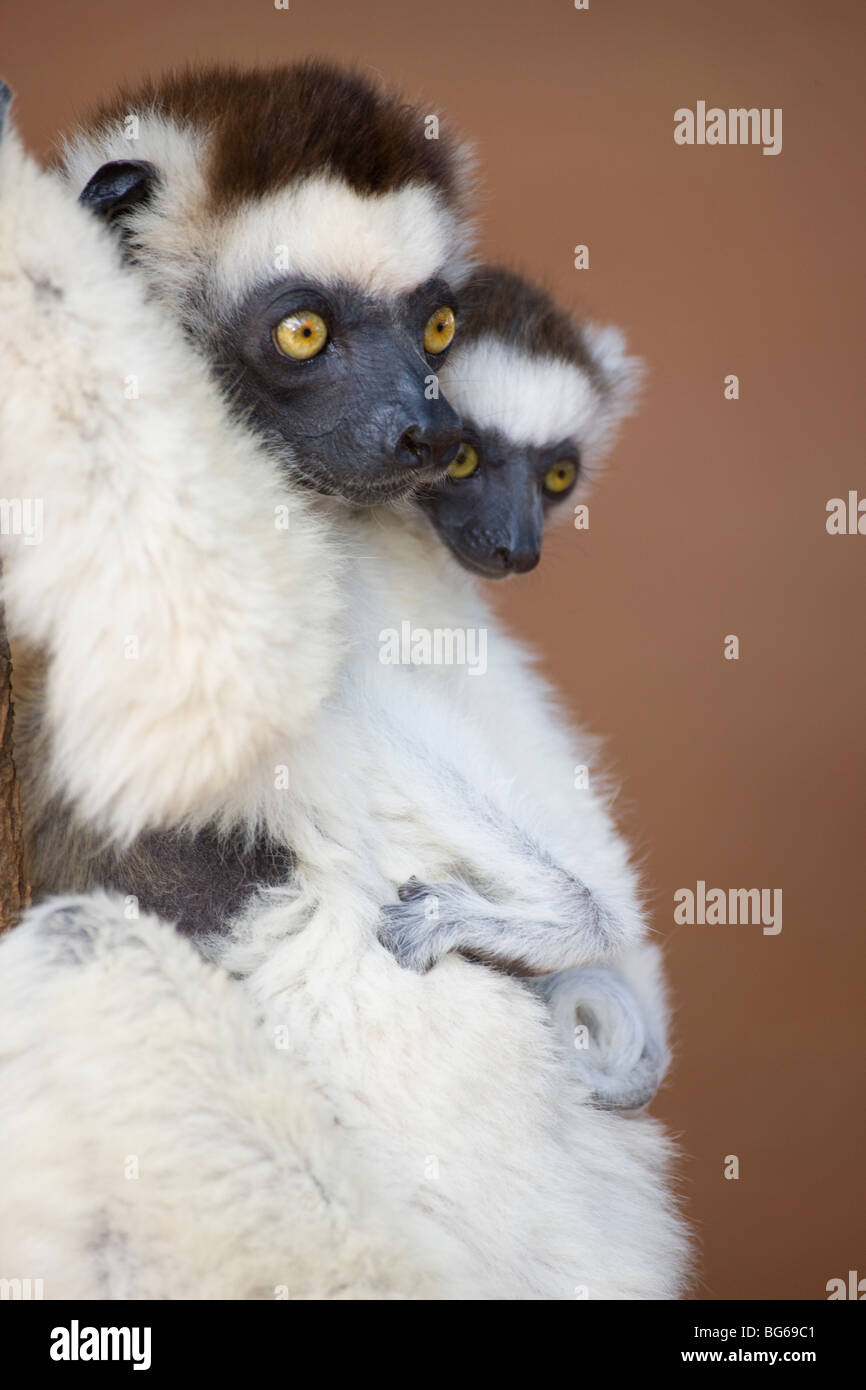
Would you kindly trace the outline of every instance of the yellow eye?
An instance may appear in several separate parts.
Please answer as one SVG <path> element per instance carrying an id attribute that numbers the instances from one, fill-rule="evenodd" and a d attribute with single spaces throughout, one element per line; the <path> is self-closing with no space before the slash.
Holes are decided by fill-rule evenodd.
<path id="1" fill-rule="evenodd" d="M 424 348 L 427 353 L 434 355 L 443 352 L 451 343 L 455 335 L 456 325 L 455 315 L 452 309 L 446 306 L 441 306 L 429 319 L 424 330 Z"/>
<path id="2" fill-rule="evenodd" d="M 317 314 L 311 311 L 302 310 L 289 315 L 280 321 L 272 333 L 277 349 L 284 355 L 297 360 L 307 360 L 319 354 L 327 343 L 328 331 L 324 320 Z"/>
<path id="3" fill-rule="evenodd" d="M 454 479 L 463 479 L 474 473 L 479 465 L 479 458 L 476 449 L 470 444 L 464 441 L 460 446 L 459 452 L 448 468 L 448 476 Z"/>
<path id="4" fill-rule="evenodd" d="M 544 479 L 544 486 L 546 491 L 551 494 L 560 494 L 569 489 L 575 480 L 577 469 L 573 461 L 566 459 L 557 461 L 547 472 Z"/>

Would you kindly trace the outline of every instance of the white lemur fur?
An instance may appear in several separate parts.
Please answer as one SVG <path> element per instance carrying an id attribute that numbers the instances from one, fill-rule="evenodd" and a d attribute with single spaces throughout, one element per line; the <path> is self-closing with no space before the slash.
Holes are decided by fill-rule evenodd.
<path id="1" fill-rule="evenodd" d="M 88 897 L 56 898 L 39 907 L 3 942 L 0 1032 L 0 1137 L 4 1186 L 0 1196 L 0 1278 L 38 1271 L 45 1299 L 380 1299 L 472 1296 L 474 1286 L 461 1248 L 428 1220 L 413 1218 L 407 1191 L 383 1191 L 378 1172 L 338 1141 L 333 1110 L 318 1093 L 317 1079 L 298 1057 L 288 1063 L 261 1031 L 242 988 L 210 965 L 175 930 L 149 916 L 127 921 L 115 900 L 96 892 Z"/>
<path id="2" fill-rule="evenodd" d="M 598 1297 L 670 1297 L 682 1287 L 684 1239 L 662 1180 L 667 1144 L 652 1120 L 629 1121 L 591 1109 L 551 1036 L 547 1009 L 516 980 L 451 955 L 425 976 L 402 969 L 378 943 L 379 909 L 408 878 L 454 885 L 479 908 L 478 891 L 459 885 L 460 870 L 522 897 L 524 915 L 545 921 L 545 859 L 527 883 L 525 842 L 536 808 L 505 794 L 517 749 L 485 748 L 481 729 L 453 728 L 454 707 L 443 701 L 418 740 L 443 672 L 406 709 L 368 644 L 352 679 L 348 657 L 336 668 L 332 700 L 311 712 L 284 633 L 294 596 L 268 610 L 272 625 L 244 628 L 250 646 L 236 648 L 232 630 L 217 645 L 229 664 L 241 649 L 248 695 L 255 643 L 276 645 L 295 678 L 276 672 L 267 709 L 279 702 L 286 720 L 276 737 L 266 721 L 259 742 L 240 717 L 227 729 L 218 702 L 195 706 L 212 723 L 184 725 L 184 700 L 171 702 L 172 720 L 141 721 L 139 780 L 126 775 L 125 723 L 156 697 L 119 678 L 110 663 L 73 671 L 82 705 L 109 673 L 99 747 L 78 774 L 70 763 L 91 749 L 56 738 L 49 746 L 52 768 L 79 809 L 121 839 L 145 825 L 215 815 L 265 819 L 289 840 L 302 868 L 290 887 L 272 889 L 247 914 L 230 948 L 268 1039 L 277 1027 L 293 1077 L 306 1074 L 334 1117 L 346 1170 L 375 1171 L 376 1187 L 416 1221 L 419 1234 L 393 1282 L 399 1293 L 415 1295 L 440 1267 L 441 1250 L 460 1247 L 437 1290 L 443 1296 L 572 1298 L 576 1286 Z M 108 242 L 50 179 L 37 176 L 7 138 L 0 156 L 4 226 L 0 287 L 13 298 L 4 319 L 13 349 L 44 319 L 46 362 L 65 337 L 66 390 L 81 412 L 59 409 L 32 361 L 11 358 L 22 374 L 10 383 L 22 409 L 11 418 L 16 449 L 32 470 L 23 495 L 64 496 L 81 525 L 72 547 L 42 551 L 39 578 L 47 620 L 35 629 L 49 660 L 49 689 L 67 650 L 75 651 L 112 593 L 102 582 L 100 531 L 88 520 L 117 457 L 91 469 L 107 405 L 96 385 L 129 360 L 129 322 L 150 335 L 144 298 L 73 293 L 85 268 L 114 266 L 118 286 L 135 280 L 117 269 Z M 359 528 L 338 501 L 316 501 L 310 531 L 335 582 L 347 554 L 359 569 L 338 592 L 358 606 L 345 625 L 357 650 L 378 630 L 381 577 L 374 573 L 358 591 L 365 561 L 351 540 L 381 524 L 368 513 Z M 115 1020 L 144 1008 L 135 967 L 118 965 L 109 1008 L 94 990 L 93 1012 L 84 1019 L 48 999 L 40 1020 L 56 1094 L 75 1083 L 75 1068 L 64 1071 L 63 1034 L 90 1027 L 109 1044 Z M 596 880 L 628 940 L 642 931 L 624 853 L 601 805 L 581 847 L 562 845 L 591 887 Z M 18 1029 L 27 988 L 45 973 L 37 939 L 52 911 L 46 906 L 14 938 L 20 967 L 14 993 L 5 986 L 7 1067 L 28 1068 Z M 186 644 L 185 587 L 223 558 L 216 533 L 212 551 L 179 541 L 178 567 L 191 560 L 172 590 L 157 569 L 152 579 Z M 151 789 L 143 772 L 221 737 L 230 753 L 191 791 L 198 766 Z M 24 547 L 5 546 L 12 636 L 32 638 Z M 63 906 L 98 943 L 117 934 L 121 904 L 93 897 Z M 263 553 L 255 515 L 248 533 L 234 528 L 235 570 L 251 559 L 251 608 L 261 603 Z M 155 374 L 168 357 L 164 388 L 196 375 L 179 340 L 149 363 Z M 24 1113 L 24 1161 L 3 1178 L 7 1201 L 27 1187 L 26 1145 L 39 1152 L 39 1133 Z M 565 953 L 540 963 L 547 970 L 604 955 L 607 942 L 582 943 L 574 932 Z M 171 481 L 190 448 L 180 420 L 175 460 L 168 430 L 154 435 Z M 410 560 L 396 602 L 390 570 L 387 611 L 407 616 L 418 578 Z M 64 1230 L 52 1235 L 55 1287 L 71 1293 Z M 148 519 L 148 546 L 167 530 L 173 542 L 178 516 L 171 503 Z M 462 801 L 467 783 L 494 789 L 476 800 L 496 807 L 489 826 L 475 824 L 475 804 Z M 201 402 L 192 434 L 211 418 L 225 446 L 232 436 L 217 405 Z M 220 1187 L 220 1201 L 242 1205 L 249 1195 L 241 1172 Z M 86 1225 L 92 1202 L 68 1190 L 69 1227 Z M 17 197 L 35 213 L 26 238 L 5 212 Z M 382 517 L 381 541 L 399 554 L 408 530 Z M 520 671 L 518 651 L 504 638 L 494 659 L 503 671 Z M 124 416 L 133 495 L 141 446 Z M 292 497 L 292 546 L 306 533 L 307 509 Z M 182 1000 L 171 1023 L 170 993 L 164 1002 L 166 1035 L 189 1024 Z M 290 796 L 273 789 L 273 762 L 290 766 Z M 142 921 L 137 928 L 159 954 L 166 936 L 157 925 Z M 43 715 L 51 735 L 64 718 L 56 696 Z M 501 821 L 523 830 L 515 863 Z M 154 1129 L 170 1134 L 172 1110 L 156 1108 Z M 138 550 L 130 559 L 133 582 L 148 582 Z M 133 1200 L 145 1215 L 154 1196 L 137 1184 Z M 307 714 L 302 734 L 283 707 L 292 703 Z M 430 765 L 423 742 L 446 753 L 441 767 Z M 194 505 L 207 515 L 210 494 L 187 491 Z M 56 471 L 74 444 L 79 468 Z M 76 609 L 72 575 L 90 590 Z M 127 1213 L 117 1239 L 136 1238 Z M 188 641 L 207 647 L 192 618 Z M 102 343 L 94 350 L 74 310 Z M 16 479 L 3 444 L 4 482 Z M 536 705 L 529 675 L 520 702 Z M 266 1167 L 260 1189 L 271 1192 L 275 1177 Z M 249 495 L 249 459 L 237 479 Z M 329 653 L 313 705 L 327 685 Z M 96 1112 L 114 1094 L 108 1078 Z M 118 1287 L 109 1274 L 99 1286 L 112 1294 Z M 203 1139 L 218 1154 L 223 1134 Z M 218 633 L 223 614 L 217 605 L 210 618 Z M 124 1289 L 142 1287 L 126 1271 Z M 189 955 L 189 971 L 208 970 Z M 146 1086 L 147 1054 L 138 1057 Z"/>

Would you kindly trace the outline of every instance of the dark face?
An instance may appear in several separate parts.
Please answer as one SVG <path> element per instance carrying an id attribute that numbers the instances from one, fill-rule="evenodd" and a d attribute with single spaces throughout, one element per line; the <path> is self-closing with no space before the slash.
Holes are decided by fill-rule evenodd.
<path id="1" fill-rule="evenodd" d="M 215 348 L 230 398 L 236 400 L 270 441 L 292 446 L 291 471 L 319 490 L 367 503 L 398 496 L 440 478 L 457 453 L 461 437 L 460 419 L 442 395 L 432 399 L 431 381 L 445 359 L 454 329 L 451 293 L 444 284 L 432 282 L 403 297 L 385 303 L 347 285 L 330 286 L 290 281 L 264 287 L 250 296 L 220 332 Z"/>
<path id="2" fill-rule="evenodd" d="M 464 430 L 464 443 L 444 482 L 437 489 L 424 492 L 418 499 L 441 538 L 464 567 L 487 578 L 500 578 L 512 573 L 524 573 L 534 568 L 540 558 L 545 517 L 572 493 L 579 471 L 579 456 L 572 440 L 542 447 L 516 446 L 491 431 L 476 432 L 467 421 Z"/>
<path id="3" fill-rule="evenodd" d="M 365 504 L 384 501 L 440 479 L 457 452 L 461 437 L 461 421 L 443 396 L 434 394 L 434 376 L 445 362 L 455 326 L 454 297 L 446 284 L 434 280 L 386 303 L 348 285 L 325 285 L 288 279 L 265 285 L 248 297 L 228 319 L 213 325 L 210 347 L 228 398 L 278 452 L 283 449 L 290 473 L 320 491 Z M 150 201 L 159 182 L 156 169 L 144 161 L 118 161 L 101 166 L 81 194 L 81 200 L 125 238 L 127 214 Z"/>

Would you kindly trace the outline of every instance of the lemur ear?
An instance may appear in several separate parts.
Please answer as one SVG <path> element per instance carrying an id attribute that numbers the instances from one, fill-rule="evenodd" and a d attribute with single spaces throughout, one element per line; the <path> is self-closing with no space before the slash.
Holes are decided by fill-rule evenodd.
<path id="1" fill-rule="evenodd" d="M 105 163 L 93 175 L 79 196 L 79 201 L 90 208 L 107 223 L 114 224 L 127 212 L 148 202 L 159 177 L 155 166 L 145 161 L 132 161 L 120 160 Z"/>
<path id="2" fill-rule="evenodd" d="M 582 326 L 585 342 L 601 374 L 608 393 L 609 405 L 618 415 L 625 415 L 630 413 L 642 388 L 645 374 L 644 364 L 640 358 L 628 355 L 625 334 L 617 327 L 588 322 Z"/>

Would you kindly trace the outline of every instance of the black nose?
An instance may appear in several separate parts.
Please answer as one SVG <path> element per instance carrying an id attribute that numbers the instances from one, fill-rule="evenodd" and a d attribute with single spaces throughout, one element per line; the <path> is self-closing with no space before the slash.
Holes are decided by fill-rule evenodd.
<path id="1" fill-rule="evenodd" d="M 519 573 L 525 573 L 531 571 L 538 564 L 540 557 L 540 551 L 533 546 L 519 545 L 513 547 L 507 546 L 498 547 L 491 555 L 494 566 L 508 572 Z"/>
<path id="2" fill-rule="evenodd" d="M 457 415 L 444 399 L 427 403 L 430 408 L 416 414 L 416 419 L 401 434 L 394 449 L 394 459 L 401 466 L 445 469 L 455 458 L 460 446 L 462 435 L 461 423 Z"/>
<path id="3" fill-rule="evenodd" d="M 398 464 L 409 467 L 446 468 L 458 454 L 461 442 L 462 432 L 458 427 L 451 430 L 424 430 L 421 426 L 412 425 L 400 438 L 394 450 L 394 458 Z"/>
<path id="4" fill-rule="evenodd" d="M 395 460 L 400 464 L 405 466 L 430 465 L 432 458 L 432 448 L 430 443 L 418 426 L 412 426 L 402 435 L 395 448 L 394 453 Z"/>

